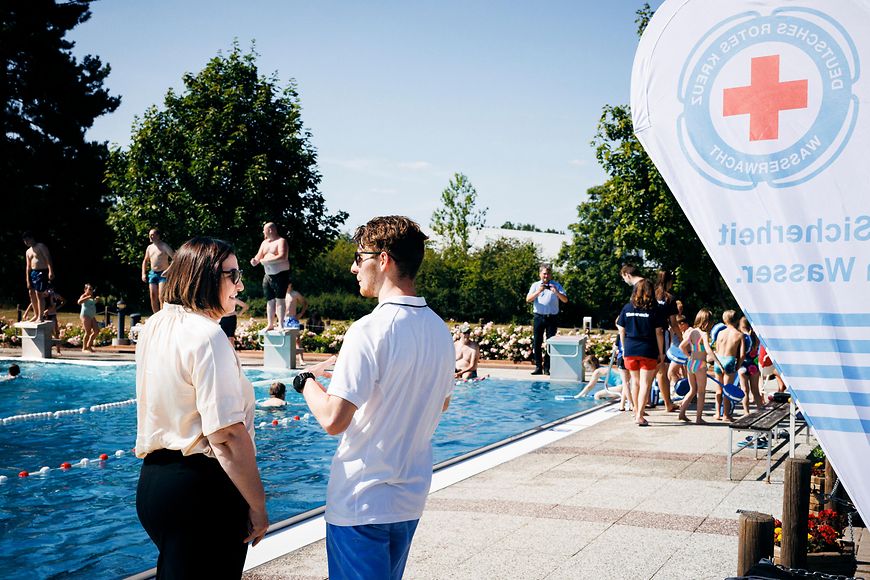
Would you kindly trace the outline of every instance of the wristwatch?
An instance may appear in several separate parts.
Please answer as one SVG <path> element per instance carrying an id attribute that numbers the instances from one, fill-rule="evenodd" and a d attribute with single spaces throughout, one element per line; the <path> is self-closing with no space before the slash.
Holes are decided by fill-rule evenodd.
<path id="1" fill-rule="evenodd" d="M 302 372 L 297 375 L 293 380 L 293 387 L 300 395 L 303 391 L 306 383 L 308 379 L 314 379 L 315 375 L 310 372 Z"/>

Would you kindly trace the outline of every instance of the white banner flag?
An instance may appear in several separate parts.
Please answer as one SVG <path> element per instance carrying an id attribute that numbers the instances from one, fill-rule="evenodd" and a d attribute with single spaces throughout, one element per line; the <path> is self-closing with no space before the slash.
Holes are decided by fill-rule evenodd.
<path id="1" fill-rule="evenodd" d="M 870 253 L 870 87 L 862 76 L 861 63 L 870 63 L 870 2 L 866 0 L 812 0 L 791 2 L 762 0 L 667 0 L 658 10 L 641 38 L 633 69 L 631 105 L 635 132 L 671 189 L 745 313 L 771 353 L 865 521 L 870 519 Z"/>

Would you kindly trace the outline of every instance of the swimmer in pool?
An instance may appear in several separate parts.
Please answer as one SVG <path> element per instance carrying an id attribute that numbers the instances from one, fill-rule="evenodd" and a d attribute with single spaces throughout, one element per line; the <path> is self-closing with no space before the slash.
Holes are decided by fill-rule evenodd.
<path id="1" fill-rule="evenodd" d="M 258 406 L 263 407 L 280 408 L 286 405 L 285 397 L 286 391 L 286 386 L 280 382 L 273 382 L 270 387 L 270 398 L 258 404 Z"/>
<path id="2" fill-rule="evenodd" d="M 11 364 L 9 367 L 5 376 L 0 377 L 0 382 L 5 382 L 13 380 L 17 378 L 20 374 L 20 367 L 16 364 Z"/>

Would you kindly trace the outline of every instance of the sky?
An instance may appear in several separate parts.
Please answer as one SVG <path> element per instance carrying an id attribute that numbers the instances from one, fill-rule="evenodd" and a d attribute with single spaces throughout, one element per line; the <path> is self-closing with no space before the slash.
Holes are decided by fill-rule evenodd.
<path id="1" fill-rule="evenodd" d="M 348 211 L 347 231 L 376 215 L 405 214 L 427 227 L 454 172 L 465 173 L 478 192 L 477 207 L 488 208 L 487 225 L 496 227 L 507 221 L 563 230 L 575 220 L 586 190 L 607 180 L 590 146 L 603 105 L 629 103 L 631 67 L 637 42 L 635 12 L 643 3 L 638 0 L 388 2 L 384 1 L 210 0 L 100 0 L 91 4 L 92 18 L 69 33 L 74 56 L 95 55 L 112 67 L 105 86 L 123 99 L 117 111 L 96 120 L 87 137 L 127 148 L 135 118 L 153 104 L 161 108 L 168 89 L 183 90 L 182 74 L 199 72 L 218 52 L 229 53 L 236 39 L 245 52 L 254 43 L 261 75 L 276 74 L 281 87 L 295 81 L 300 98 L 303 122 L 318 153 L 318 166 L 323 178 L 319 188 L 330 211 Z"/>

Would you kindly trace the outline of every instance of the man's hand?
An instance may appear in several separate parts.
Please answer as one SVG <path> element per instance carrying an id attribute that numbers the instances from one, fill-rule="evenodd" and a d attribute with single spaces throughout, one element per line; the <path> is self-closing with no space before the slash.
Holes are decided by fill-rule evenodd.
<path id="1" fill-rule="evenodd" d="M 252 542 L 252 547 L 256 546 L 265 535 L 268 528 L 268 517 L 264 508 L 263 510 L 250 508 L 249 511 L 249 528 L 250 532 L 244 541 L 245 543 Z"/>
<path id="2" fill-rule="evenodd" d="M 259 260 L 255 257 L 250 260 L 250 264 L 255 267 L 259 265 Z"/>
<path id="3" fill-rule="evenodd" d="M 146 273 L 143 272 L 141 277 L 142 281 L 147 283 L 147 277 Z"/>
<path id="4" fill-rule="evenodd" d="M 315 375 L 315 377 L 322 376 L 328 378 L 332 377 L 332 373 L 327 371 L 326 369 L 333 366 L 338 358 L 334 355 L 328 359 L 310 367 L 306 370 L 311 373 Z"/>

